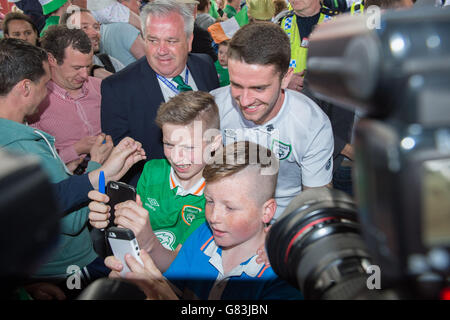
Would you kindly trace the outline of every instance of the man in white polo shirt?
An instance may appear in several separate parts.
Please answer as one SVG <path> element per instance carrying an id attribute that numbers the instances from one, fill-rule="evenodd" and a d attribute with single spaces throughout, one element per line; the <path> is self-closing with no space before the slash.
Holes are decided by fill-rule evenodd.
<path id="1" fill-rule="evenodd" d="M 290 53 L 288 36 L 277 26 L 271 23 L 248 24 L 235 34 L 231 41 L 228 52 L 228 63 L 230 78 L 230 86 L 211 91 L 219 108 L 221 127 L 225 144 L 241 140 L 249 140 L 267 147 L 279 158 L 280 164 L 275 198 L 278 206 L 275 219 L 279 217 L 292 199 L 305 188 L 320 187 L 330 185 L 332 176 L 333 135 L 329 119 L 315 103 L 301 93 L 286 89 L 293 73 L 289 67 Z"/>

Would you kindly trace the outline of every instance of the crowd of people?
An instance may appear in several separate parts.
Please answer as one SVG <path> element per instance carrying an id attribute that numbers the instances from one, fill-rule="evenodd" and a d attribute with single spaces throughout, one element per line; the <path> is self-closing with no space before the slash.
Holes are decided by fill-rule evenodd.
<path id="1" fill-rule="evenodd" d="M 150 299 L 302 299 L 301 293 L 275 275 L 264 251 L 264 242 L 267 231 L 297 194 L 308 188 L 335 187 L 352 194 L 351 174 L 353 150 L 351 137 L 355 114 L 317 99 L 308 90 L 306 72 L 308 38 L 316 25 L 330 20 L 338 12 L 326 7 L 318 0 L 246 0 L 159 0 L 147 1 L 131 0 L 23 0 L 15 3 L 20 10 L 6 14 L 3 21 L 4 40 L 0 40 L 0 148 L 37 155 L 54 186 L 54 192 L 62 210 L 59 240 L 52 253 L 19 287 L 34 299 L 71 299 L 99 277 L 119 277 L 125 262 L 132 271 L 125 277 L 136 282 Z M 103 256 L 94 250 L 93 230 L 104 230 L 110 221 L 109 197 L 98 191 L 100 170 L 104 172 L 106 181 L 123 181 L 137 188 L 137 198 L 115 206 L 115 225 L 133 230 L 141 250 L 142 265 L 129 255 L 125 261 Z M 67 286 L 69 266 L 78 266 L 82 287 L 75 290 Z M 225 29 L 232 23 L 239 26 L 221 42 L 209 32 L 219 26 Z M 384 7 L 411 6 L 411 1 L 383 0 Z"/>

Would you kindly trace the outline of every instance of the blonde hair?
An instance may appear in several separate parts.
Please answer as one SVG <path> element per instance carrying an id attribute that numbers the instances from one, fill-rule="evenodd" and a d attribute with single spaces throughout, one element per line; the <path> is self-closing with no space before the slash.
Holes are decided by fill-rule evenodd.
<path id="1" fill-rule="evenodd" d="M 267 21 L 272 19 L 274 15 L 275 11 L 275 7 L 273 1 L 274 0 L 249 0 L 247 1 L 248 7 L 248 15 L 257 20 L 262 20 Z"/>

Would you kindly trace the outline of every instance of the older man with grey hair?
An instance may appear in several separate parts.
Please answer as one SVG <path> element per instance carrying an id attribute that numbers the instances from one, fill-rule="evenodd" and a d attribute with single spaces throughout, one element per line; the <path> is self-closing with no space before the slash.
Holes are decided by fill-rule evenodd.
<path id="1" fill-rule="evenodd" d="M 142 28 L 145 44 L 145 56 L 121 71 L 109 77 L 102 82 L 101 89 L 102 96 L 101 113 L 102 131 L 112 136 L 114 143 L 120 141 L 123 137 L 128 136 L 142 142 L 143 147 L 149 155 L 148 159 L 160 159 L 164 157 L 161 131 L 154 121 L 159 105 L 181 91 L 192 90 L 199 90 L 207 92 L 220 86 L 213 62 L 209 56 L 204 54 L 191 54 L 194 22 L 193 11 L 185 5 L 173 0 L 155 0 L 145 6 L 141 13 Z M 136 186 L 143 165 L 135 167 L 123 180 Z"/>

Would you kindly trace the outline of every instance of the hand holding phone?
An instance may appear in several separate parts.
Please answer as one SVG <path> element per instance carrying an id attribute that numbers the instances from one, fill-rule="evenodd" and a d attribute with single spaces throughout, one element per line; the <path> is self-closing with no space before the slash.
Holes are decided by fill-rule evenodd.
<path id="1" fill-rule="evenodd" d="M 122 182 L 112 181 L 108 182 L 106 194 L 108 195 L 109 199 L 108 205 L 110 206 L 110 217 L 108 227 L 112 227 L 116 225 L 114 223 L 115 215 L 115 210 L 114 208 L 116 204 L 130 200 L 136 201 L 136 190 L 134 187 Z"/>
<path id="2" fill-rule="evenodd" d="M 125 260 L 125 254 L 131 254 L 143 267 L 143 263 L 140 257 L 140 249 L 137 241 L 132 230 L 123 228 L 116 227 L 112 227 L 107 230 L 107 237 L 112 250 L 114 256 L 122 262 L 123 268 L 120 274 L 123 278 L 127 272 L 131 271 L 128 266 Z"/>

